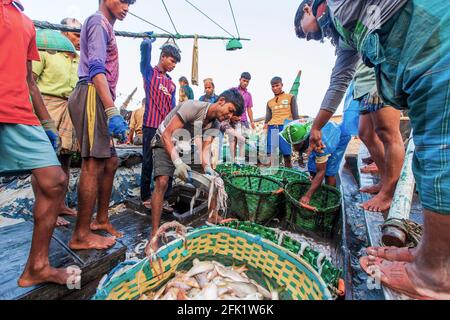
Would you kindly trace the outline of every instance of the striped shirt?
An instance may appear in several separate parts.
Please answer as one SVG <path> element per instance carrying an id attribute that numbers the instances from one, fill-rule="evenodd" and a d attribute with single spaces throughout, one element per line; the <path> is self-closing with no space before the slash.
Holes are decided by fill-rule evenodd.
<path id="1" fill-rule="evenodd" d="M 151 53 L 152 47 L 150 39 L 145 39 L 141 45 L 141 72 L 143 77 L 146 96 L 144 119 L 143 126 L 151 128 L 158 128 L 160 125 L 175 106 L 175 101 L 176 87 L 175 83 L 171 80 L 170 76 L 161 72 L 158 67 L 151 68 Z"/>

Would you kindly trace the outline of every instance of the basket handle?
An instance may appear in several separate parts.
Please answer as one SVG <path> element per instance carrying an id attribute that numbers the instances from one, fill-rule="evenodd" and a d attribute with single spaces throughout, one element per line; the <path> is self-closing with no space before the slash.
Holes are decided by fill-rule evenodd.
<path id="1" fill-rule="evenodd" d="M 272 192 L 273 195 L 278 195 L 284 192 L 284 190 L 285 189 L 281 188 L 277 190 Z"/>
<path id="2" fill-rule="evenodd" d="M 158 230 L 154 233 L 149 245 L 151 249 L 156 243 L 157 245 L 159 238 L 163 236 L 169 229 L 174 228 L 176 229 L 177 233 L 178 234 L 182 237 L 184 237 L 187 231 L 187 228 L 183 225 L 176 221 L 171 221 L 173 222 L 168 222 L 160 226 Z"/>
<path id="3" fill-rule="evenodd" d="M 318 211 L 319 210 L 315 207 L 308 204 L 307 204 L 300 202 L 299 201 L 300 206 L 305 209 L 311 211 L 315 212 L 316 214 Z"/>

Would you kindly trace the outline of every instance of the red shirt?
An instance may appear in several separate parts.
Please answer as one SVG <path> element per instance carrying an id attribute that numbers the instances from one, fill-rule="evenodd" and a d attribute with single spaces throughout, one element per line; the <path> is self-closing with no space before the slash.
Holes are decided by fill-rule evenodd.
<path id="1" fill-rule="evenodd" d="M 30 95 L 27 82 L 27 61 L 34 60 L 39 62 L 39 55 L 36 44 L 36 32 L 32 21 L 21 12 L 20 9 L 12 4 L 13 0 L 0 0 L 0 108 L 0 123 L 22 124 L 29 125 L 40 125 L 40 122 L 34 113 L 30 99 Z"/>

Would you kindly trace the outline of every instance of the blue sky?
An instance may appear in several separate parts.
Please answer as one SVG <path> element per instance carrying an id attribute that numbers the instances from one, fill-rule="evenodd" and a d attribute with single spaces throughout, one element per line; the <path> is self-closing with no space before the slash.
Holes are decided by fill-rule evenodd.
<path id="1" fill-rule="evenodd" d="M 299 114 L 314 116 L 319 108 L 328 85 L 331 72 L 335 60 L 334 49 L 329 43 L 307 42 L 296 38 L 293 25 L 293 20 L 299 1 L 295 0 L 232 0 L 233 5 L 241 37 L 252 38 L 249 42 L 243 42 L 244 50 L 229 52 L 225 50 L 226 41 L 199 40 L 199 74 L 200 86 L 193 86 L 196 99 L 203 93 L 202 78 L 213 77 L 218 92 L 237 85 L 241 72 L 247 71 L 253 74 L 249 89 L 253 96 L 255 117 L 261 117 L 265 115 L 266 102 L 273 96 L 269 83 L 271 78 L 276 75 L 284 78 L 285 90 L 289 90 L 299 69 L 303 72 L 302 80 L 299 96 Z M 25 7 L 25 13 L 32 19 L 59 23 L 63 17 L 74 17 L 82 22 L 98 8 L 98 0 L 21 0 Z M 139 68 L 140 54 L 139 50 L 140 40 L 119 38 L 120 74 L 117 105 L 119 106 L 129 92 L 138 86 L 138 92 L 129 109 L 135 109 L 139 100 L 144 96 Z M 179 33 L 228 36 L 225 32 L 204 17 L 183 0 L 165 0 Z M 137 0 L 130 11 L 169 31 L 175 32 L 160 0 Z M 197 6 L 204 11 L 232 34 L 236 32 L 227 0 L 190 0 Z M 193 40 L 181 40 L 177 42 L 182 52 L 182 60 L 170 76 L 175 80 L 184 75 L 190 79 L 191 72 Z M 162 32 L 130 15 L 122 22 L 118 21 L 115 26 L 116 30 L 139 32 L 146 31 Z M 159 50 L 153 50 L 152 65 L 156 64 L 159 56 Z M 155 44 L 155 48 L 159 48 L 166 40 L 160 38 Z M 341 107 L 337 113 L 342 113 Z"/>

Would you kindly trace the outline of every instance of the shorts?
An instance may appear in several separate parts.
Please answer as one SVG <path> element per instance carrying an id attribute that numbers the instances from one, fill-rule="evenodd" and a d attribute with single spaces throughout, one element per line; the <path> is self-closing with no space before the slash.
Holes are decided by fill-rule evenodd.
<path id="1" fill-rule="evenodd" d="M 389 104 L 398 109 L 408 109 L 414 140 L 416 147 L 413 162 L 413 170 L 422 206 L 426 209 L 441 214 L 450 215 L 450 32 L 450 11 L 441 9 L 448 7 L 448 0 L 435 0 L 431 6 L 428 0 L 411 0 L 379 31 L 379 41 L 382 57 L 384 61 L 375 67 L 377 79 L 382 97 Z"/>
<path id="2" fill-rule="evenodd" d="M 0 175 L 10 175 L 30 173 L 34 169 L 44 168 L 54 166 L 61 166 L 58 160 L 55 152 L 45 132 L 41 126 L 33 126 L 18 124 L 10 124 L 0 123 Z"/>
<path id="3" fill-rule="evenodd" d="M 368 94 L 357 100 L 359 104 L 359 114 L 361 115 L 365 115 L 367 114 L 376 112 L 386 107 L 385 103 L 375 104 L 368 103 L 368 100 L 370 96 L 370 94 Z"/>
<path id="4" fill-rule="evenodd" d="M 284 128 L 284 125 L 269 125 L 268 127 L 266 148 L 267 154 L 271 154 L 275 152 L 276 148 L 279 147 L 279 151 L 283 156 L 287 157 L 292 155 L 292 149 L 291 145 L 284 140 L 279 134 Z M 272 134 L 274 134 L 276 139 L 274 144 L 272 144 Z M 278 134 L 277 132 L 278 129 Z"/>
<path id="5" fill-rule="evenodd" d="M 82 158 L 91 158 L 108 159 L 116 155 L 113 139 L 110 137 L 107 122 L 107 117 L 104 110 L 104 106 L 96 92 L 94 85 L 85 83 L 79 83 L 72 94 L 69 99 L 68 106 L 70 114 L 75 130 L 77 139 L 79 143 Z"/>

